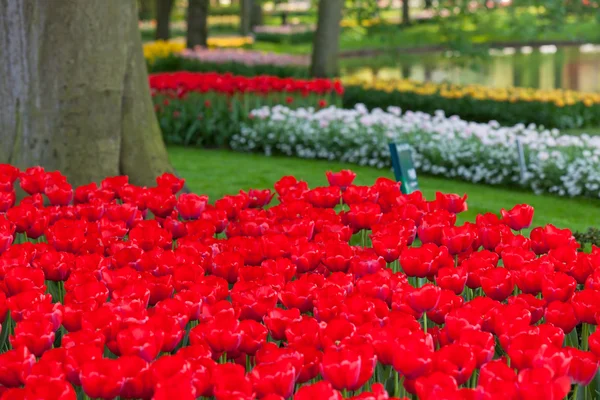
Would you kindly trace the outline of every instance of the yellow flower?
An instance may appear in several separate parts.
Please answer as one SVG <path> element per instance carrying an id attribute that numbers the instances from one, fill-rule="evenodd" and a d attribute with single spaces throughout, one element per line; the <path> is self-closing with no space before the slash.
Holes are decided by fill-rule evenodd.
<path id="1" fill-rule="evenodd" d="M 148 42 L 143 45 L 143 50 L 144 56 L 149 63 L 153 63 L 157 58 L 164 58 L 170 56 L 170 55 L 179 53 L 184 50 L 185 46 L 184 42 L 180 40 L 172 40 L 168 41 L 158 40 L 159 41 Z"/>
<path id="2" fill-rule="evenodd" d="M 438 84 L 430 82 L 417 82 L 405 79 L 397 80 L 380 80 L 362 81 L 357 77 L 342 77 L 343 83 L 348 86 L 361 85 L 366 89 L 389 91 L 393 88 L 397 91 L 405 93 L 413 93 L 419 95 L 438 95 L 448 99 L 471 98 L 478 100 L 488 100 L 502 102 L 536 102 L 553 103 L 560 108 L 566 105 L 582 104 L 587 107 L 591 107 L 600 104 L 600 93 L 588 93 L 557 89 L 551 90 L 546 90 L 527 88 L 495 88 L 478 85 L 459 85 L 443 83 Z"/>

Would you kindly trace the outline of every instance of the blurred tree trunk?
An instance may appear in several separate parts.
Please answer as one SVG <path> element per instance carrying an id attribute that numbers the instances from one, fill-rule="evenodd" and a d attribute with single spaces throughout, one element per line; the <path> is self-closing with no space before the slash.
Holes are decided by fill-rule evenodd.
<path id="1" fill-rule="evenodd" d="M 153 19 L 154 15 L 152 0 L 139 0 L 139 8 L 138 19 L 141 20 L 149 20 Z"/>
<path id="2" fill-rule="evenodd" d="M 51 1 L 35 0 L 0 0 L 0 58 L 5 61 L 0 64 L 0 163 L 10 163 L 20 168 L 40 165 L 51 171 L 60 169 L 74 186 L 98 181 L 108 176 L 127 174 L 134 185 L 153 185 L 156 176 L 166 171 L 173 172 L 153 108 L 138 23 L 136 2 L 119 0 L 88 1 L 72 0 Z"/>
<path id="3" fill-rule="evenodd" d="M 341 30 L 340 25 L 342 17 L 342 9 L 344 4 L 344 0 L 319 0 L 317 28 L 314 38 L 312 55 L 310 71 L 312 76 L 319 77 L 328 77 L 335 76 L 338 72 L 338 63 L 339 39 Z"/>
<path id="4" fill-rule="evenodd" d="M 188 0 L 187 21 L 187 27 L 186 44 L 187 48 L 193 48 L 196 46 L 200 46 L 207 47 L 208 31 L 208 18 L 209 0 Z"/>
<path id="5" fill-rule="evenodd" d="M 249 35 L 251 33 L 252 23 L 252 13 L 254 0 L 241 0 L 240 15 L 240 33 L 245 36 Z"/>
<path id="6" fill-rule="evenodd" d="M 253 3 L 251 13 L 251 28 L 262 25 L 263 23 L 263 14 L 262 5 L 261 1 L 258 0 L 254 0 Z"/>
<path id="7" fill-rule="evenodd" d="M 431 0 L 425 0 L 425 3 L 424 8 L 427 9 L 431 9 L 433 5 L 433 1 Z"/>
<path id="8" fill-rule="evenodd" d="M 170 18 L 174 0 L 156 0 L 156 40 L 168 40 L 170 37 Z"/>
<path id="9" fill-rule="evenodd" d="M 410 19 L 409 0 L 402 0 L 402 25 L 409 25 L 410 23 Z"/>

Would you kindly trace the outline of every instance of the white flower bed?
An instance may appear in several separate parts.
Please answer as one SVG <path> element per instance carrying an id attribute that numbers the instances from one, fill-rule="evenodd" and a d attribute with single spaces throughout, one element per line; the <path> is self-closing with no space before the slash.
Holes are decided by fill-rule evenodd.
<path id="1" fill-rule="evenodd" d="M 358 105 L 352 110 L 331 107 L 316 111 L 312 108 L 292 110 L 284 106 L 265 107 L 251 111 L 251 122 L 243 126 L 241 132 L 232 138 L 231 147 L 240 151 L 261 151 L 268 155 L 280 153 L 285 155 L 342 161 L 382 168 L 391 166 L 388 142 L 407 142 L 415 148 L 414 160 L 418 170 L 425 173 L 490 184 L 521 185 L 539 193 L 547 192 L 568 196 L 600 196 L 600 137 L 585 135 L 577 136 L 563 135 L 557 130 L 543 130 L 521 124 L 513 127 L 502 127 L 494 121 L 485 124 L 464 121 L 455 116 L 447 117 L 439 110 L 434 116 L 416 111 L 403 113 L 399 108 L 390 107 L 387 111 L 376 109 L 369 112 L 363 105 Z M 526 176 L 522 180 L 516 143 L 517 136 L 524 145 L 527 168 Z"/>

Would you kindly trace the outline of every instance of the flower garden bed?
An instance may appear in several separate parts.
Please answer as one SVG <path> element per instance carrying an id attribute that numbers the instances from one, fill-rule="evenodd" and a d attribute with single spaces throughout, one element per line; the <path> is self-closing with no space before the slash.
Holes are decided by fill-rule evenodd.
<path id="1" fill-rule="evenodd" d="M 391 81 L 380 81 L 368 84 L 360 84 L 356 79 L 345 79 L 346 91 L 344 97 L 344 107 L 351 108 L 358 104 L 364 104 L 369 108 L 386 108 L 393 105 L 408 110 L 426 112 L 432 114 L 439 110 L 444 110 L 447 115 L 457 115 L 466 120 L 486 123 L 493 120 L 497 121 L 503 125 L 510 126 L 522 123 L 533 123 L 547 127 L 563 129 L 595 127 L 600 126 L 600 94 L 558 90 L 543 90 L 524 88 L 515 88 L 503 89 L 474 85 L 465 86 L 433 83 L 429 82 L 421 83 L 407 80 Z"/>
<path id="2" fill-rule="evenodd" d="M 381 178 L 371 186 L 354 186 L 352 171 L 326 174 L 330 185 L 313 188 L 289 175 L 276 182 L 274 190 L 251 190 L 212 201 L 205 196 L 179 193 L 184 182 L 168 173 L 158 178 L 156 187 L 144 188 L 129 184 L 126 177 L 114 177 L 73 189 L 59 172 L 49 173 L 38 167 L 22 171 L 4 164 L 0 168 L 0 319 L 0 389 L 3 399 L 97 398 L 194 399 L 200 396 L 227 399 L 367 399 L 400 398 L 412 393 L 419 399 L 533 399 L 592 398 L 596 394 L 600 332 L 594 332 L 600 310 L 600 252 L 581 253 L 569 230 L 549 226 L 534 228 L 528 239 L 518 232 L 532 224 L 533 208 L 522 204 L 496 214 L 479 215 L 474 222 L 456 226 L 456 215 L 467 209 L 466 196 L 439 193 L 429 202 L 419 193 L 402 195 L 397 182 Z M 17 182 L 29 196 L 16 205 L 14 186 Z M 277 194 L 278 205 L 270 205 Z"/>
<path id="3" fill-rule="evenodd" d="M 314 79 L 310 80 L 274 77 L 270 76 L 247 77 L 228 74 L 179 72 L 172 74 L 156 74 L 150 76 L 149 81 L 158 118 L 166 142 L 174 144 L 220 146 L 228 145 L 231 136 L 240 130 L 242 121 L 247 120 L 251 110 L 264 105 L 287 104 L 291 106 L 324 106 L 333 103 L 341 103 L 343 88 L 339 82 L 325 79 Z"/>
<path id="4" fill-rule="evenodd" d="M 476 183 L 523 186 L 537 193 L 552 193 L 564 196 L 600 197 L 600 137 L 584 135 L 578 136 L 561 135 L 558 130 L 544 130 L 522 124 L 507 128 L 493 122 L 487 124 L 468 122 L 455 116 L 447 117 L 439 110 L 434 116 L 424 113 L 403 112 L 398 108 L 392 108 L 387 112 L 380 110 L 369 111 L 363 106 L 348 110 L 331 107 L 322 110 L 308 109 L 292 109 L 281 105 L 252 110 L 251 117 L 231 140 L 231 148 L 241 151 L 253 151 L 341 161 L 382 168 L 390 166 L 389 141 L 408 142 L 415 150 L 415 163 L 418 170 L 429 174 L 461 179 Z M 522 177 L 516 143 L 518 137 L 525 148 L 526 174 Z"/>

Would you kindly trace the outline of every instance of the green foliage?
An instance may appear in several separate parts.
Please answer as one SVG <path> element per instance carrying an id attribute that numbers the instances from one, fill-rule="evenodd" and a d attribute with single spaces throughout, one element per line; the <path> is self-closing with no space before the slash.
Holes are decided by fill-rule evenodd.
<path id="1" fill-rule="evenodd" d="M 560 107 L 550 102 L 523 101 L 507 102 L 488 100 L 482 100 L 466 97 L 456 99 L 443 97 L 439 94 L 425 95 L 407 92 L 394 91 L 388 92 L 372 89 L 367 89 L 357 86 L 349 86 L 344 89 L 343 106 L 349 109 L 358 103 L 363 103 L 370 109 L 378 107 L 384 109 L 390 106 L 397 106 L 405 110 L 420 111 L 433 114 L 436 110 L 444 110 L 447 115 L 457 115 L 466 120 L 477 122 L 488 122 L 496 119 L 500 124 L 510 126 L 522 123 L 533 123 L 550 128 L 569 129 L 573 128 L 592 127 L 600 125 L 600 104 L 587 107 L 582 103 Z"/>
<path id="2" fill-rule="evenodd" d="M 148 69 L 149 73 L 175 72 L 177 71 L 206 72 L 231 73 L 235 75 L 248 76 L 268 75 L 280 77 L 309 78 L 308 67 L 287 65 L 280 66 L 276 65 L 248 65 L 236 62 L 218 63 L 201 61 L 196 59 L 189 59 L 173 55 L 165 58 L 157 58 L 152 64 L 148 64 Z"/>
<path id="3" fill-rule="evenodd" d="M 314 32 L 310 31 L 305 32 L 291 34 L 271 33 L 259 32 L 255 33 L 255 41 L 282 44 L 289 44 L 312 43 L 314 38 Z"/>
<path id="4" fill-rule="evenodd" d="M 183 98 L 176 98 L 159 94 L 152 96 L 157 116 L 165 142 L 169 144 L 210 147 L 227 147 L 232 136 L 240 131 L 242 124 L 247 121 L 251 110 L 264 106 L 273 106 L 279 104 L 287 104 L 288 106 L 299 107 L 317 106 L 319 101 L 324 97 L 311 94 L 304 96 L 280 92 L 267 94 L 249 93 L 238 94 L 231 96 L 213 92 L 205 93 L 189 93 Z M 335 104 L 337 99 L 329 97 L 325 98 Z"/>
<path id="5" fill-rule="evenodd" d="M 590 227 L 585 231 L 578 231 L 574 233 L 574 237 L 576 238 L 577 242 L 583 246 L 592 245 L 596 246 L 600 246 L 600 229 L 594 227 Z"/>

